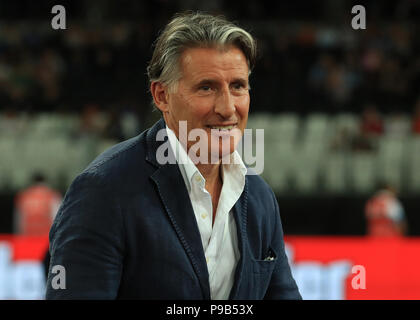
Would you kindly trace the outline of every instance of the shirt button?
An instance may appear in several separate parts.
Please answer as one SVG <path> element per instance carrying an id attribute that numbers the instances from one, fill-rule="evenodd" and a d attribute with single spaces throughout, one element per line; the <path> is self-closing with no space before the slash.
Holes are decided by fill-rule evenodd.
<path id="1" fill-rule="evenodd" d="M 197 182 L 201 182 L 202 181 L 201 177 L 197 175 L 195 178 L 195 179 Z"/>
<path id="2" fill-rule="evenodd" d="M 208 213 L 202 213 L 201 215 L 202 219 L 206 219 L 208 215 L 206 214 Z"/>
<path id="3" fill-rule="evenodd" d="M 207 257 L 206 258 L 206 262 L 208 263 L 210 259 Z"/>

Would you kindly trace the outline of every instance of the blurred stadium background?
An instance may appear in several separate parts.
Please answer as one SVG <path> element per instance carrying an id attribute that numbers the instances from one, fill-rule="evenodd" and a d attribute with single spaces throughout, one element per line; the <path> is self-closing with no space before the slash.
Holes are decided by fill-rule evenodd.
<path id="1" fill-rule="evenodd" d="M 285 233 L 294 245 L 295 258 L 299 261 L 299 241 L 309 236 L 328 236 L 325 245 L 329 247 L 334 236 L 363 236 L 367 233 L 364 209 L 367 200 L 376 190 L 378 183 L 387 181 L 396 187 L 405 210 L 411 241 L 420 234 L 420 53 L 420 1 L 412 0 L 392 1 L 252 1 L 244 2 L 219 0 L 196 3 L 190 0 L 112 1 L 61 1 L 66 10 L 67 30 L 52 30 L 51 25 L 53 1 L 0 1 L 0 234 L 13 234 L 14 200 L 17 192 L 28 186 L 34 173 L 43 173 L 52 187 L 64 194 L 72 180 L 96 156 L 109 146 L 138 134 L 155 122 L 159 116 L 150 105 L 146 67 L 152 53 L 151 46 L 159 31 L 174 13 L 188 9 L 222 14 L 238 22 L 257 37 L 259 44 L 259 59 L 251 77 L 251 108 L 248 128 L 265 128 L 265 167 L 262 175 L 270 184 L 278 197 Z M 367 30 L 351 29 L 351 7 L 357 4 L 365 5 L 367 15 Z M 320 293 L 308 294 L 309 298 L 348 298 L 340 286 L 334 288 L 342 293 L 327 295 L 318 268 L 307 276 L 312 287 L 314 274 L 318 274 Z M 393 297 L 406 297 L 398 289 Z"/>

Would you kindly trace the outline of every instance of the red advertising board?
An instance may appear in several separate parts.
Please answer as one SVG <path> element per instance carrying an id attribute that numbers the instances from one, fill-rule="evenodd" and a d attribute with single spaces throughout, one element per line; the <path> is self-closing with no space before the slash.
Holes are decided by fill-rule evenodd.
<path id="1" fill-rule="evenodd" d="M 353 300 L 370 299 L 386 300 L 391 299 L 420 299 L 420 238 L 382 238 L 360 237 L 296 237 L 288 236 L 286 240 L 290 261 L 293 269 L 297 275 L 297 281 L 304 298 L 332 298 L 336 298 Z M 335 293 L 330 295 L 328 288 Z M 301 267 L 304 271 L 299 270 Z"/>
<path id="2" fill-rule="evenodd" d="M 0 235 L 0 243 L 8 242 L 13 249 L 12 254 L 13 252 L 12 259 L 13 261 L 26 260 L 34 260 L 41 261 L 45 258 L 46 251 L 48 248 L 48 237 L 44 236 L 31 237 L 21 236 L 4 235 Z"/>
<path id="3" fill-rule="evenodd" d="M 0 299 L 43 299 L 45 292 L 45 271 L 42 262 L 48 248 L 48 237 L 21 237 L 6 235 L 0 235 Z"/>
<path id="4" fill-rule="evenodd" d="M 304 299 L 347 299 L 351 300 L 372 299 L 420 299 L 420 238 L 381 238 L 359 237 L 316 237 L 286 236 L 286 248 L 293 274 Z M 5 235 L 0 235 L 0 299 L 42 299 L 45 291 L 45 280 L 41 263 L 48 246 L 48 237 L 20 237 Z"/>

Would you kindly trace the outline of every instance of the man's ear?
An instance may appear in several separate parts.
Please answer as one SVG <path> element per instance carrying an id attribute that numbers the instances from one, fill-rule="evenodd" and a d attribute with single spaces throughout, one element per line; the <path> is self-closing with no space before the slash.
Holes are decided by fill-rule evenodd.
<path id="1" fill-rule="evenodd" d="M 168 110 L 168 87 L 159 82 L 155 81 L 157 82 L 152 82 L 151 85 L 150 90 L 153 97 L 154 102 L 157 108 L 163 113 L 167 112 Z"/>

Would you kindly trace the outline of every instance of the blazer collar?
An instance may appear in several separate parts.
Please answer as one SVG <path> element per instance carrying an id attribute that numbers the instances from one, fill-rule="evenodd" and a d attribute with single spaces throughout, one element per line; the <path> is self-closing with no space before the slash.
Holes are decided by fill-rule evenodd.
<path id="1" fill-rule="evenodd" d="M 246 243 L 247 245 L 247 236 L 246 232 L 247 228 L 247 212 L 248 190 L 248 179 L 245 175 L 245 183 L 244 190 L 241 196 L 234 206 L 233 211 L 236 224 L 237 228 L 238 237 L 238 248 L 240 252 L 240 259 L 236 267 L 234 283 L 230 294 L 229 299 L 235 299 L 240 291 L 240 287 L 241 281 L 245 272 L 245 263 L 248 259 L 246 254 L 247 252 Z"/>
<path id="2" fill-rule="evenodd" d="M 165 126 L 165 122 L 163 118 L 162 118 L 154 124 L 146 133 L 146 161 L 147 161 L 157 167 L 160 167 L 164 164 L 160 164 L 157 160 L 157 151 L 160 146 L 166 141 L 167 143 L 167 138 Z M 174 156 L 172 152 L 168 156 Z M 172 160 L 176 159 L 170 159 L 173 164 Z"/>
<path id="3" fill-rule="evenodd" d="M 204 299 L 210 300 L 210 290 L 208 270 L 198 226 L 186 187 L 177 187 L 185 184 L 166 135 L 165 123 L 163 118 L 147 131 L 146 141 L 147 145 L 146 156 L 146 160 L 157 168 L 151 177 L 157 187 L 158 192 L 173 227 L 188 256 L 196 274 L 199 280 Z M 238 292 L 244 268 L 246 251 L 244 246 L 246 235 L 247 187 L 247 179 L 246 177 L 244 191 L 233 209 L 235 221 L 237 226 L 238 240 L 238 245 L 241 255 L 236 269 L 234 285 L 231 291 L 230 298 L 235 298 Z M 160 163 L 157 159 L 157 150 L 166 142 L 167 144 L 167 152 L 166 156 L 170 163 L 164 164 Z"/>
<path id="4" fill-rule="evenodd" d="M 148 130 L 146 138 L 147 147 L 146 154 L 146 160 L 157 168 L 151 176 L 157 187 L 158 192 L 167 214 L 176 233 L 187 254 L 199 281 L 204 299 L 210 300 L 210 293 L 209 276 L 200 234 L 191 203 L 186 187 L 179 187 L 185 184 L 182 176 L 167 138 L 164 119 L 160 119 L 153 127 Z M 160 163 L 157 159 L 157 151 L 161 147 L 170 163 Z M 162 145 L 166 142 L 166 146 Z"/>

